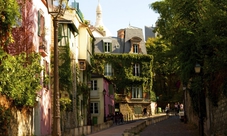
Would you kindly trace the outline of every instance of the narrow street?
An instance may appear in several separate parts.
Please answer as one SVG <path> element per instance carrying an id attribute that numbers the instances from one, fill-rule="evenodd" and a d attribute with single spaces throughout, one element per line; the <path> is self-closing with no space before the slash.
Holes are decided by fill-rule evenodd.
<path id="1" fill-rule="evenodd" d="M 190 124 L 186 124 L 180 121 L 178 117 L 179 116 L 170 116 L 169 119 L 165 120 L 162 121 L 155 124 L 152 124 L 146 127 L 140 134 L 136 135 L 137 136 L 198 136 L 198 129 L 194 126 Z M 134 121 L 136 122 L 120 125 L 115 125 L 109 128 L 96 133 L 91 134 L 88 136 L 122 136 L 124 130 L 131 128 L 136 125 L 143 121 L 143 120 Z"/>
<path id="2" fill-rule="evenodd" d="M 194 126 L 191 124 L 186 124 L 180 121 L 178 116 L 170 116 L 169 119 L 159 122 L 155 124 L 152 124 L 148 126 L 141 132 L 139 136 L 198 136 L 198 132 L 199 132 L 196 126 Z"/>

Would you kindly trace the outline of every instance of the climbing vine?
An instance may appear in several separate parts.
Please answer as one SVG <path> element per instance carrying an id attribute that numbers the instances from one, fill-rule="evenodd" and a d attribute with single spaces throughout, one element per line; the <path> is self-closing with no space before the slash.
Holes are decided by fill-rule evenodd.
<path id="1" fill-rule="evenodd" d="M 13 41 L 12 33 L 11 33 L 13 24 L 14 25 L 16 25 L 16 23 L 19 19 L 21 16 L 20 17 L 18 2 L 15 0 L 1 0 L 0 3 L 0 46 L 4 47 L 4 48 L 10 43 Z"/>
<path id="2" fill-rule="evenodd" d="M 104 74 L 104 70 L 105 64 L 110 63 L 114 72 L 113 76 L 108 76 L 107 78 L 115 83 L 118 88 L 118 90 L 122 90 L 124 89 L 129 90 L 129 88 L 133 85 L 143 85 L 143 89 L 145 92 L 150 91 L 151 91 L 152 86 L 152 67 L 153 57 L 152 55 L 136 54 L 94 54 L 92 63 L 93 69 L 92 68 L 93 73 Z M 134 76 L 133 73 L 133 65 L 135 64 L 139 64 L 140 66 L 140 76 Z"/>
<path id="3" fill-rule="evenodd" d="M 7 136 L 8 134 L 8 127 L 7 127 L 10 121 L 11 113 L 10 109 L 5 108 L 5 107 L 0 105 L 0 127 L 1 125 L 0 130 L 0 135 L 4 135 Z"/>
<path id="4" fill-rule="evenodd" d="M 59 89 L 62 95 L 63 94 L 67 94 L 67 97 L 63 96 L 60 99 L 60 106 L 62 111 L 66 110 L 68 111 L 72 111 L 72 89 L 73 85 L 72 72 L 71 67 L 72 69 L 71 58 L 71 54 L 69 46 L 69 44 L 64 45 L 66 46 L 59 46 L 60 53 L 59 54 Z"/>
<path id="5" fill-rule="evenodd" d="M 37 95 L 37 91 L 41 89 L 40 78 L 41 80 L 40 73 L 42 69 L 40 65 L 40 55 L 36 53 L 27 54 L 25 53 L 21 53 L 20 55 L 14 56 L 7 54 L 2 51 L 2 53 L 0 53 L 0 92 L 1 94 L 6 96 L 8 99 L 12 101 L 15 106 L 19 107 L 30 106 L 34 106 L 36 97 Z"/>

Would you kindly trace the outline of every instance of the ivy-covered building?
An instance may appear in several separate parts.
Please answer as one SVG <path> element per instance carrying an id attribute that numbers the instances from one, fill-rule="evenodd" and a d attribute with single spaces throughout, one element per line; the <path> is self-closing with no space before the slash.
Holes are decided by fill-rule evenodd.
<path id="1" fill-rule="evenodd" d="M 147 54 L 143 33 L 142 29 L 140 28 L 130 26 L 124 29 L 119 29 L 117 37 L 96 37 L 95 46 L 94 52 L 95 52 L 93 64 L 93 73 L 103 74 L 107 78 L 112 81 L 116 85 L 115 104 L 115 112 L 122 112 L 124 116 L 129 115 L 137 116 L 142 114 L 143 109 L 146 108 L 147 112 L 151 113 L 151 109 L 150 106 L 152 98 L 156 99 L 152 92 L 152 68 L 153 56 Z"/>

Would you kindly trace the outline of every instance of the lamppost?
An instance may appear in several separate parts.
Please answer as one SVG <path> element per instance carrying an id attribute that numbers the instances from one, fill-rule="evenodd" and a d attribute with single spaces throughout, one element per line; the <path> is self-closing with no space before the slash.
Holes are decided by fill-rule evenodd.
<path id="1" fill-rule="evenodd" d="M 106 90 L 104 88 L 103 92 L 104 100 L 104 122 L 106 122 L 106 110 L 105 112 L 106 109 L 105 104 L 105 100 Z"/>
<path id="2" fill-rule="evenodd" d="M 184 106 L 183 104 L 184 110 L 184 123 L 187 123 L 187 119 L 186 110 L 186 104 L 187 96 L 186 87 L 187 86 L 183 85 L 184 97 Z"/>
<path id="3" fill-rule="evenodd" d="M 158 103 L 159 97 L 158 95 L 156 100 L 157 100 L 156 104 L 157 112 L 158 115 Z"/>
<path id="4" fill-rule="evenodd" d="M 47 4 L 48 13 L 53 17 L 54 35 L 54 88 L 53 111 L 53 132 L 52 130 L 53 136 L 61 136 L 60 115 L 60 110 L 59 93 L 59 80 L 58 63 L 58 20 L 57 20 L 59 16 L 63 16 L 66 9 L 67 3 L 68 5 L 68 0 L 46 0 Z"/>
<path id="5" fill-rule="evenodd" d="M 204 126 L 203 122 L 204 122 L 203 118 L 202 107 L 203 96 L 201 95 L 205 95 L 203 93 L 203 86 L 202 87 L 202 91 L 201 89 L 198 93 L 198 103 L 199 115 L 198 113 L 199 117 L 199 132 L 200 136 L 204 136 Z M 201 70 L 201 65 L 197 63 L 195 66 L 195 73 L 200 74 Z M 203 83 L 203 79 L 201 79 L 202 81 L 202 85 Z M 202 76 L 201 78 L 203 78 Z"/>

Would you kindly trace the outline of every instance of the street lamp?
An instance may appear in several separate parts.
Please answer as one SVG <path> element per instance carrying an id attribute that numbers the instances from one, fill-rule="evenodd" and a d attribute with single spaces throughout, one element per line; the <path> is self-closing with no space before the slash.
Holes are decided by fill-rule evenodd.
<path id="1" fill-rule="evenodd" d="M 67 3 L 68 5 L 68 0 L 46 0 L 47 4 L 48 13 L 53 17 L 54 35 L 54 91 L 53 108 L 53 132 L 52 130 L 53 136 L 61 136 L 60 115 L 60 110 L 59 93 L 59 80 L 58 63 L 58 20 L 57 20 L 59 16 L 63 16 L 66 9 Z"/>
<path id="2" fill-rule="evenodd" d="M 187 96 L 186 89 L 187 89 L 185 85 L 183 85 L 184 97 L 184 106 L 183 104 L 184 110 L 184 123 L 187 123 L 187 119 L 186 110 L 186 104 Z"/>
<path id="3" fill-rule="evenodd" d="M 158 113 L 158 104 L 159 96 L 157 96 L 157 97 L 156 101 L 157 100 L 156 104 L 157 106 L 156 105 L 157 111 L 157 115 Z"/>
<path id="4" fill-rule="evenodd" d="M 196 63 L 194 70 L 195 68 L 195 73 L 198 73 L 196 74 L 200 73 L 201 69 L 201 65 L 197 63 L 197 65 Z"/>
<path id="5" fill-rule="evenodd" d="M 204 127 L 203 120 L 202 107 L 203 95 L 202 97 L 203 94 L 201 89 L 198 94 L 198 102 L 199 106 L 198 104 L 199 112 L 199 132 L 200 136 L 204 136 Z M 195 66 L 195 73 L 199 74 L 201 71 L 201 65 L 197 63 Z M 203 82 L 202 83 L 203 85 Z"/>
<path id="6" fill-rule="evenodd" d="M 105 104 L 105 100 L 106 90 L 104 88 L 103 92 L 104 100 L 104 122 L 106 122 L 106 114 L 105 109 L 106 111 Z"/>

